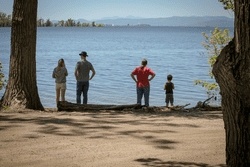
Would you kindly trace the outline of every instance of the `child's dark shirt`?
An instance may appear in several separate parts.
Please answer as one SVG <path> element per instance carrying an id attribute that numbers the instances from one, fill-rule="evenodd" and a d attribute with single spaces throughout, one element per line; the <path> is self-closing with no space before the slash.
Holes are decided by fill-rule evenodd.
<path id="1" fill-rule="evenodd" d="M 166 94 L 173 94 L 173 83 L 172 82 L 168 83 L 170 82 L 166 82 Z"/>

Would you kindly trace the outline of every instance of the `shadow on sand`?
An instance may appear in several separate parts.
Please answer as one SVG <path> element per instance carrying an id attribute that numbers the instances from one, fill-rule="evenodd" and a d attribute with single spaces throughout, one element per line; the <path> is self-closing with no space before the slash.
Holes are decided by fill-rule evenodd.
<path id="1" fill-rule="evenodd" d="M 202 163 L 186 162 L 167 161 L 163 161 L 159 159 L 155 158 L 144 158 L 142 159 L 137 159 L 134 161 L 140 162 L 142 165 L 152 167 L 191 167 L 189 166 L 196 167 L 227 167 L 227 165 L 223 164 L 219 164 L 215 166 L 214 165 L 212 166 L 208 164 Z"/>

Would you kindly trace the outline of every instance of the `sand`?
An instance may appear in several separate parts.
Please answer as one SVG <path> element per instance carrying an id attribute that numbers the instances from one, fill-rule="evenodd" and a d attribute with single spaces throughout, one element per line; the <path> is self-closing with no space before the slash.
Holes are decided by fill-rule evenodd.
<path id="1" fill-rule="evenodd" d="M 46 109 L 46 112 L 41 112 L 28 110 L 16 111 L 8 111 L 0 112 L 0 166 L 3 167 L 67 167 L 141 167 L 145 166 L 156 167 L 185 167 L 189 166 L 192 167 L 212 167 L 216 166 L 225 167 L 225 137 L 224 124 L 221 111 L 200 111 L 189 113 L 168 111 L 156 113 L 136 112 L 98 111 L 94 112 L 90 111 L 86 112 L 56 112 L 56 109 Z"/>

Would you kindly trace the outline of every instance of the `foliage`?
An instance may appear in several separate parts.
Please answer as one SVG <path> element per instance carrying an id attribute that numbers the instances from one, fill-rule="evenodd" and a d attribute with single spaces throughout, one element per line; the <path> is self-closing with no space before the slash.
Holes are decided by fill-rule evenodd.
<path id="1" fill-rule="evenodd" d="M 58 22 L 58 26 L 63 27 L 64 25 L 64 20 L 62 20 Z"/>
<path id="2" fill-rule="evenodd" d="M 81 24 L 79 20 L 76 25 L 77 27 L 81 27 Z"/>
<path id="3" fill-rule="evenodd" d="M 104 25 L 102 24 L 97 24 L 96 27 L 104 27 Z"/>
<path id="4" fill-rule="evenodd" d="M 225 31 L 220 30 L 217 28 L 215 28 L 215 30 L 209 32 L 213 35 L 210 37 L 206 34 L 203 31 L 202 35 L 207 39 L 203 42 L 201 42 L 204 47 L 208 50 L 208 62 L 210 65 L 210 69 L 208 75 L 210 75 L 211 79 L 213 79 L 212 68 L 217 58 L 224 47 L 228 44 L 231 39 L 232 41 L 232 37 L 229 37 L 229 33 L 228 29 L 223 30 Z M 214 95 L 216 93 L 213 93 L 209 92 L 213 90 L 218 91 L 219 89 L 217 83 L 209 83 L 205 81 L 194 79 L 195 85 L 202 85 L 202 87 L 206 87 L 207 89 L 207 93 L 210 94 Z M 223 3 L 225 11 L 226 10 L 231 10 L 234 12 L 235 9 L 234 4 L 234 0 L 218 0 L 218 1 Z M 201 54 L 204 55 L 204 53 Z"/>
<path id="5" fill-rule="evenodd" d="M 6 106 L 2 105 L 6 111 L 10 109 L 8 106 Z"/>
<path id="6" fill-rule="evenodd" d="M 44 27 L 45 26 L 44 19 L 40 18 L 37 22 L 37 27 Z"/>
<path id="7" fill-rule="evenodd" d="M 208 75 L 210 75 L 211 79 L 213 79 L 212 68 L 214 64 L 216 61 L 216 59 L 219 55 L 222 50 L 232 39 L 232 37 L 229 37 L 229 31 L 230 30 L 226 29 L 223 31 L 217 27 L 214 31 L 210 31 L 210 33 L 213 35 L 209 37 L 208 35 L 203 32 L 202 31 L 202 35 L 207 39 L 203 42 L 200 43 L 206 48 L 208 55 L 208 62 L 210 65 L 210 69 Z M 202 87 L 206 87 L 209 93 L 210 90 L 215 90 L 215 91 L 219 89 L 217 83 L 209 83 L 205 81 L 195 79 L 194 81 L 195 83 L 194 85 L 202 84 Z M 204 55 L 204 53 L 201 54 Z"/>
<path id="8" fill-rule="evenodd" d="M 66 27 L 75 27 L 76 26 L 75 21 L 70 18 L 70 19 L 67 20 L 64 25 Z"/>
<path id="9" fill-rule="evenodd" d="M 92 27 L 96 27 L 94 26 L 100 27 L 104 27 L 104 25 L 102 24 L 98 24 L 96 25 L 95 21 L 94 23 L 93 21 L 91 25 L 89 24 L 91 23 L 83 23 L 81 24 L 79 20 L 77 23 L 72 19 L 71 18 L 66 21 L 62 20 L 58 21 L 58 23 L 54 23 L 54 24 L 49 20 L 51 19 L 47 19 L 45 23 L 43 18 L 41 18 L 37 20 L 37 26 L 40 27 L 53 27 L 51 26 L 58 27 L 56 26 L 61 27 L 76 27 L 74 26 L 79 27 L 90 27 L 92 25 Z M 1 19 L 0 21 L 0 26 L 1 24 Z"/>
<path id="10" fill-rule="evenodd" d="M 7 15 L 6 13 L 0 12 L 0 27 L 11 27 L 12 23 L 12 15 Z"/>
<path id="11" fill-rule="evenodd" d="M 53 23 L 49 20 L 51 19 L 47 19 L 46 23 L 45 24 L 46 27 L 52 27 L 53 25 Z"/>
<path id="12" fill-rule="evenodd" d="M 218 1 L 223 3 L 225 11 L 226 10 L 230 10 L 235 11 L 234 0 L 218 0 Z"/>
<path id="13" fill-rule="evenodd" d="M 2 70 L 1 61 L 0 63 L 0 90 L 2 90 L 2 88 L 6 85 L 6 81 L 4 77 L 4 74 L 2 73 L 3 69 Z"/>
<path id="14" fill-rule="evenodd" d="M 91 25 L 88 23 L 82 23 L 82 27 L 89 27 Z"/>

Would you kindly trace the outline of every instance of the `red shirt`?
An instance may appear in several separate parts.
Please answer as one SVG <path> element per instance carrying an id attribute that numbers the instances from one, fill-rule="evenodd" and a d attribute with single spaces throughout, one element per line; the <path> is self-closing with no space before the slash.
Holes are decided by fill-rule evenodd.
<path id="1" fill-rule="evenodd" d="M 142 70 L 141 67 L 137 67 L 132 73 L 133 75 L 137 75 L 137 81 L 138 79 L 137 86 L 138 87 L 145 87 L 150 86 L 149 84 L 148 77 L 149 75 L 153 75 L 154 73 L 150 68 L 146 67 L 145 66 Z"/>

